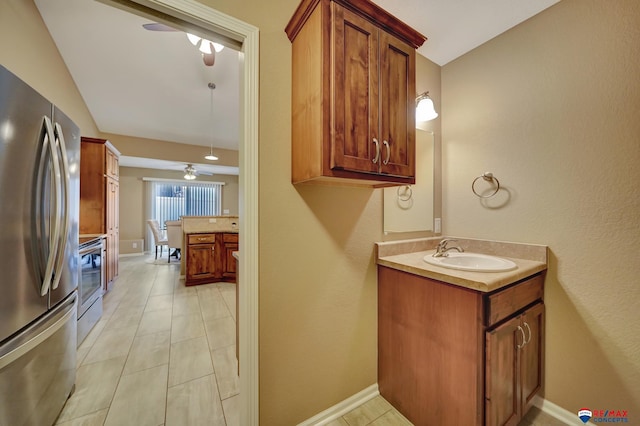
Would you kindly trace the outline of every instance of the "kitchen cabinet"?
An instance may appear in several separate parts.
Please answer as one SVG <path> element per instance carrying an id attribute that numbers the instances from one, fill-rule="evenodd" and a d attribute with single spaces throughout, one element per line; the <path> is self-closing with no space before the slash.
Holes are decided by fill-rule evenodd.
<path id="1" fill-rule="evenodd" d="M 292 44 L 292 183 L 327 183 L 372 186 L 415 184 L 415 50 L 426 38 L 369 1 L 305 0 L 299 6 L 285 30 Z"/>
<path id="2" fill-rule="evenodd" d="M 232 253 L 238 250 L 238 233 L 226 233 L 220 232 L 218 233 L 188 234 L 187 239 L 186 276 L 185 285 L 191 285 L 209 283 L 219 281 L 235 282 L 236 278 L 236 267 L 235 260 Z"/>
<path id="3" fill-rule="evenodd" d="M 118 274 L 119 238 L 119 159 L 120 153 L 108 140 L 82 137 L 81 142 L 80 177 L 80 209 L 79 234 L 106 234 L 105 245 L 106 249 L 104 290 L 107 291 L 117 278 Z"/>
<path id="4" fill-rule="evenodd" d="M 544 273 L 539 273 L 489 293 L 451 284 L 380 265 L 378 269 L 378 380 L 381 395 L 414 424 L 516 425 L 531 406 L 532 400 L 542 386 L 544 355 L 544 310 L 543 295 Z"/>

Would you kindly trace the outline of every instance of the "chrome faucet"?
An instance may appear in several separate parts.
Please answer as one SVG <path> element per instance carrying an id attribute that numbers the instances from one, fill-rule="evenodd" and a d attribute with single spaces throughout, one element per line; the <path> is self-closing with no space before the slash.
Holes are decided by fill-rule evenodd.
<path id="1" fill-rule="evenodd" d="M 456 242 L 459 240 L 451 239 L 444 239 L 439 242 L 436 248 L 436 252 L 431 256 L 436 257 L 448 257 L 448 251 L 452 250 L 456 250 L 459 252 L 464 252 L 464 249 L 459 246 L 453 246 L 449 247 L 448 244 L 452 242 Z"/>

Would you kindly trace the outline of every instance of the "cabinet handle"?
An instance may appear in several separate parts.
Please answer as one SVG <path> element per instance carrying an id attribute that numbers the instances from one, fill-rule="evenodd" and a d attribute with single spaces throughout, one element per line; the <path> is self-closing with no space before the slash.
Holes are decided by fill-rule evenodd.
<path id="1" fill-rule="evenodd" d="M 525 335 L 524 330 L 519 324 L 517 327 L 517 328 L 520 332 L 522 336 L 522 344 L 517 344 L 517 348 L 520 349 L 526 344 L 526 339 Z"/>
<path id="2" fill-rule="evenodd" d="M 377 164 L 379 160 L 380 156 L 380 145 L 377 139 L 373 137 L 373 141 L 375 145 L 376 151 L 376 153 L 374 159 L 372 160 L 374 164 Z"/>
<path id="3" fill-rule="evenodd" d="M 532 333 L 530 327 L 527 322 L 524 322 L 524 326 L 527 328 L 528 332 L 528 339 L 524 342 L 523 346 L 527 344 L 531 341 L 532 335 Z"/>
<path id="4" fill-rule="evenodd" d="M 387 165 L 390 159 L 390 146 L 388 142 L 389 141 L 384 140 L 383 143 L 383 144 L 387 149 L 387 153 L 386 158 L 383 162 L 384 165 Z"/>

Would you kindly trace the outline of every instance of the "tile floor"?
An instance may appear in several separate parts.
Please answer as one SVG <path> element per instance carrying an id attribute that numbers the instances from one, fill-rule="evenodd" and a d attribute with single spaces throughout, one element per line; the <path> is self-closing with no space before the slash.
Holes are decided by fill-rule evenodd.
<path id="1" fill-rule="evenodd" d="M 67 402 L 56 424 L 62 426 L 91 426 L 106 425 L 127 426 L 196 425 L 226 426 L 239 424 L 237 407 L 239 390 L 235 352 L 235 283 L 219 283 L 188 287 L 179 278 L 179 266 L 178 262 L 154 261 L 152 255 L 120 258 L 120 276 L 111 290 L 103 297 L 104 312 L 103 317 L 78 348 L 78 365 L 75 392 Z"/>
<path id="2" fill-rule="evenodd" d="M 157 426 L 184 425 L 239 426 L 238 412 L 239 386 L 235 353 L 235 288 L 233 283 L 218 283 L 188 287 L 179 278 L 178 262 L 154 261 L 153 255 L 120 258 L 120 276 L 110 292 L 104 295 L 104 315 L 78 349 L 78 366 L 75 391 L 65 406 L 56 424 L 62 426 Z M 326 426 L 412 426 L 410 422 L 379 395 Z M 565 426 L 565 424 L 542 413 L 534 407 L 518 426 Z"/>
<path id="3" fill-rule="evenodd" d="M 327 424 L 326 426 L 410 426 L 413 425 L 381 396 L 377 396 L 351 411 L 338 419 Z M 566 424 L 542 412 L 534 406 L 522 420 L 518 426 L 567 426 Z"/>

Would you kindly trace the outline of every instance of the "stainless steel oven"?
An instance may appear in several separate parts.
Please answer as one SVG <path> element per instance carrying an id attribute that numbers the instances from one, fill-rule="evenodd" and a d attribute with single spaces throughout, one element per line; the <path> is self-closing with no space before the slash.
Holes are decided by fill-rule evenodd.
<path id="1" fill-rule="evenodd" d="M 102 300 L 104 273 L 104 245 L 102 237 L 89 237 L 80 239 L 79 254 L 79 269 L 78 291 L 79 295 L 78 314 L 78 346 L 83 341 L 86 336 L 93 327 L 100 319 L 102 315 Z"/>

